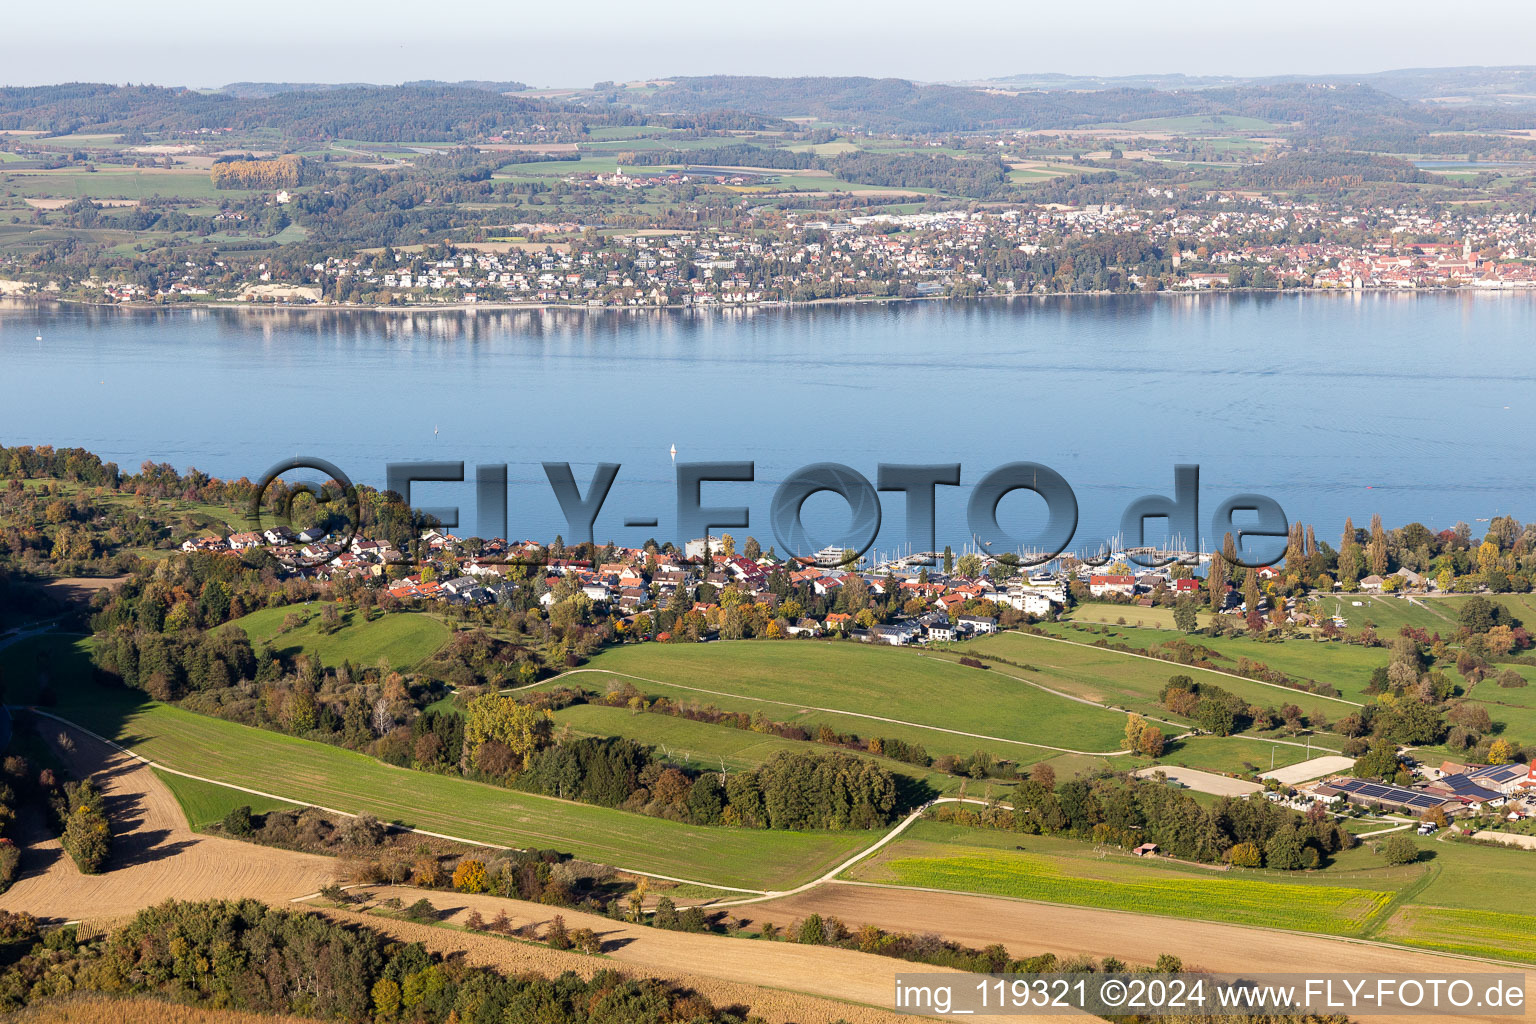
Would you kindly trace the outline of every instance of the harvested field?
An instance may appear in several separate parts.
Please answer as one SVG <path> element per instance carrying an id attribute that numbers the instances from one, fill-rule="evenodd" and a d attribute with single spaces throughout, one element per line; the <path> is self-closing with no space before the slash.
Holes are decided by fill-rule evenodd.
<path id="1" fill-rule="evenodd" d="M 1196 921 L 1156 919 L 1114 911 L 1044 905 L 989 897 L 917 891 L 837 882 L 788 898 L 741 908 L 753 920 L 787 924 L 813 913 L 836 916 L 852 927 L 869 923 L 892 931 L 931 932 L 977 948 L 1001 941 L 1015 957 L 1050 951 L 1061 957 L 1084 954 L 1096 957 L 1115 955 L 1133 964 L 1151 964 L 1164 952 L 1181 957 L 1186 966 L 1215 971 L 1313 972 L 1317 971 L 1416 974 L 1490 970 L 1456 958 L 1335 938 Z M 1372 1022 L 1413 1024 L 1426 1018 L 1371 1017 Z M 1456 1020 L 1496 1022 L 1503 1018 L 1472 1015 Z M 1533 991 L 1533 971 L 1525 971 L 1527 1003 Z"/>
<path id="2" fill-rule="evenodd" d="M 145 997 L 117 999 L 100 996 L 75 996 L 66 999 L 26 1008 L 11 1020 L 16 1024 L 313 1024 L 313 1019 L 286 1015 L 248 1013 L 242 1011 L 195 1008 Z"/>
<path id="3" fill-rule="evenodd" d="M 71 198 L 25 198 L 24 202 L 33 208 L 45 210 L 59 210 L 74 204 L 79 199 Z M 97 207 L 136 207 L 140 205 L 139 200 L 135 199 L 100 199 L 92 201 Z"/>
<path id="4" fill-rule="evenodd" d="M 39 588 L 41 597 L 44 601 L 61 610 L 87 608 L 92 598 L 98 591 L 111 590 L 126 580 L 127 576 L 111 577 L 70 577 L 51 580 Z"/>
<path id="5" fill-rule="evenodd" d="M 51 921 L 119 918 L 172 897 L 189 900 L 251 897 L 279 903 L 317 890 L 335 879 L 336 862 L 330 858 L 265 848 L 241 842 L 198 835 L 190 830 L 174 797 L 149 768 L 76 730 L 54 725 L 45 731 L 51 741 L 62 732 L 69 735 L 72 749 L 59 752 L 79 778 L 92 774 L 104 793 L 114 833 L 112 869 L 97 876 L 82 875 L 54 838 L 47 838 L 36 817 L 26 822 L 21 873 L 12 888 L 0 897 L 0 908 L 26 912 Z"/>
<path id="6" fill-rule="evenodd" d="M 375 891 L 413 902 L 423 896 L 448 913 L 448 920 L 460 923 L 474 909 L 488 919 L 504 909 L 516 925 L 548 923 L 558 911 L 570 928 L 591 927 L 609 944 L 605 958 L 552 950 L 488 934 L 459 931 L 346 911 L 324 911 L 340 919 L 358 921 L 406 941 L 416 941 L 437 952 L 463 951 L 469 963 L 496 967 L 504 971 L 532 970 L 552 975 L 568 969 L 587 976 L 604 967 L 636 968 L 627 973 L 667 980 L 699 991 L 718 1006 L 744 1005 L 770 1022 L 888 1024 L 912 1019 L 880 1008 L 890 1004 L 895 973 L 915 966 L 897 960 L 842 950 L 666 931 L 569 910 L 481 895 L 384 888 Z M 922 966 L 923 972 L 946 973 L 942 968 Z M 811 989 L 831 998 L 801 995 Z"/>
<path id="7" fill-rule="evenodd" d="M 1161 771 L 1169 779 L 1182 784 L 1195 791 L 1222 796 L 1238 797 L 1261 791 L 1263 787 L 1258 784 L 1196 769 L 1165 765 L 1156 765 L 1134 772 L 1138 777 L 1151 778 Z"/>

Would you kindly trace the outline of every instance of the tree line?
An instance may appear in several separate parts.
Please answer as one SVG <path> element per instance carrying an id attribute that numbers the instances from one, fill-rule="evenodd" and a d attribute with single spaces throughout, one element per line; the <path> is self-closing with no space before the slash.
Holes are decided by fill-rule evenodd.
<path id="1" fill-rule="evenodd" d="M 400 943 L 373 929 L 331 920 L 314 913 L 275 909 L 255 900 L 194 903 L 171 901 L 140 912 L 127 925 L 104 937 L 81 941 L 73 927 L 50 933 L 0 973 L 0 1009 L 13 1013 L 54 993 L 78 991 L 117 996 L 150 995 L 200 1006 L 292 1015 L 351 1024 L 409 1022 L 416 1024 L 491 1024 L 535 1020 L 551 1024 L 631 1024 L 637 1022 L 691 1021 L 700 1024 L 738 1024 L 748 1017 L 718 1009 L 696 993 L 663 981 L 630 978 L 602 969 L 586 980 L 571 971 L 553 979 L 527 973 L 511 976 L 428 951 L 421 943 Z"/>
<path id="2" fill-rule="evenodd" d="M 993 807 L 979 812 L 963 805 L 936 807 L 932 813 L 943 820 L 1008 829 L 1028 834 L 1060 835 L 1128 848 L 1147 842 L 1156 843 L 1165 855 L 1209 863 L 1227 862 L 1239 866 L 1295 870 L 1322 867 L 1333 853 L 1353 847 L 1359 841 L 1320 811 L 1304 815 L 1266 800 L 1250 800 L 1225 797 L 1207 808 L 1188 794 L 1155 780 L 1116 775 L 1093 780 L 1077 779 L 1057 783 L 1050 766 L 1042 766 L 1012 791 L 1009 808 Z"/>

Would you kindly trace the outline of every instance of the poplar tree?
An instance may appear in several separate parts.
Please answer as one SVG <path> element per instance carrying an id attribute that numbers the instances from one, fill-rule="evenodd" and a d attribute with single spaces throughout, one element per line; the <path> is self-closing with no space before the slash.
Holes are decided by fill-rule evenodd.
<path id="1" fill-rule="evenodd" d="M 1338 563 L 1340 581 L 1347 587 L 1353 586 L 1359 579 L 1362 560 L 1361 552 L 1355 538 L 1355 533 L 1351 519 L 1347 518 L 1341 541 Z"/>
<path id="2" fill-rule="evenodd" d="M 1381 516 L 1376 514 L 1372 516 L 1371 534 L 1367 549 L 1367 560 L 1372 573 L 1382 575 L 1386 573 L 1388 565 L 1388 560 L 1385 536 Z"/>
<path id="3" fill-rule="evenodd" d="M 1220 612 L 1224 607 L 1226 587 L 1231 565 L 1230 559 L 1235 557 L 1234 541 L 1229 531 L 1225 536 L 1222 554 L 1212 558 L 1210 570 L 1208 574 L 1209 600 L 1212 611 Z"/>

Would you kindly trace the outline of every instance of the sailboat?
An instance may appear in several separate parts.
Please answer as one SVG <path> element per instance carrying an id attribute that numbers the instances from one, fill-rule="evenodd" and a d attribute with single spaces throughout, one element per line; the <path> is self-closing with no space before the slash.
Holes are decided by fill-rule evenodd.
<path id="1" fill-rule="evenodd" d="M 675 444 L 670 447 L 670 454 L 671 460 L 675 463 L 677 452 Z"/>

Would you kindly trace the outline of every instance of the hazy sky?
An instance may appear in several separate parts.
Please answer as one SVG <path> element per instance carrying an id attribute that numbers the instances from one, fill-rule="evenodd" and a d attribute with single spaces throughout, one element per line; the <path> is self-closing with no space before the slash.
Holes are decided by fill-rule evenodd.
<path id="1" fill-rule="evenodd" d="M 538 86 L 590 85 L 593 81 L 710 73 L 886 75 L 932 81 L 1051 71 L 1094 74 L 1162 72 L 1249 74 L 1367 72 L 1401 67 L 1529 63 L 1536 59 L 1536 1 L 1502 0 L 1460 5 L 1437 0 L 1295 0 L 1286 4 L 1163 2 L 1148 0 L 976 0 L 853 2 L 846 0 L 772 0 L 750 4 L 705 0 L 579 0 L 527 2 L 388 0 L 274 0 L 254 5 L 165 0 L 129 5 L 113 0 L 12 1 L 0 19 L 0 83 L 18 85 L 78 80 L 214 86 L 240 80 L 397 82 L 417 78 L 519 80 Z"/>

